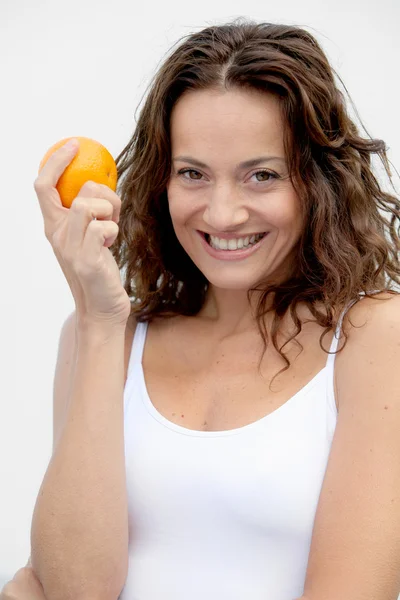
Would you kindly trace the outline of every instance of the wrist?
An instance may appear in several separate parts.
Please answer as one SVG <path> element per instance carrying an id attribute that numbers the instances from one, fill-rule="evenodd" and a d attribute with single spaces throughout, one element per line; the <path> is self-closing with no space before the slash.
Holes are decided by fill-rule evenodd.
<path id="1" fill-rule="evenodd" d="M 125 336 L 127 321 L 120 321 L 116 322 L 94 319 L 88 316 L 82 317 L 77 316 L 76 325 L 77 338 L 82 338 L 97 339 L 106 341 L 106 340 Z"/>

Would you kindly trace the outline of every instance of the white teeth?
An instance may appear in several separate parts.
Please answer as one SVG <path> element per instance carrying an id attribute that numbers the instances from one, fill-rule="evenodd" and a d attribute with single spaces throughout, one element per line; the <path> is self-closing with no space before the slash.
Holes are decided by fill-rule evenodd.
<path id="1" fill-rule="evenodd" d="M 225 238 L 219 238 L 215 236 L 209 236 L 209 242 L 212 247 L 216 249 L 223 250 L 231 250 L 231 251 L 239 249 L 246 247 L 255 243 L 265 235 L 264 233 L 259 233 L 251 236 L 247 236 L 243 238 L 232 238 L 228 240 Z"/>
<path id="2" fill-rule="evenodd" d="M 228 249 L 231 250 L 236 250 L 237 248 L 237 240 L 231 239 L 229 240 L 228 241 Z"/>

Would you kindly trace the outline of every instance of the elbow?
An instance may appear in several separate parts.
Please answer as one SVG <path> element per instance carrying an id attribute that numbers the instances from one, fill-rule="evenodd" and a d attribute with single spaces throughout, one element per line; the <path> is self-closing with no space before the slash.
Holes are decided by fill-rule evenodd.
<path id="1" fill-rule="evenodd" d="M 93 551 L 86 561 L 83 556 L 76 552 L 74 559 L 71 552 L 57 551 L 51 555 L 43 550 L 46 546 L 46 539 L 31 537 L 31 565 L 43 588 L 45 598 L 53 600 L 118 600 L 125 585 L 128 572 L 128 552 L 116 554 L 110 560 L 110 556 L 101 556 L 101 551 Z"/>
<path id="2" fill-rule="evenodd" d="M 86 593 L 79 595 L 73 597 L 73 600 L 118 600 L 119 596 L 121 592 L 117 594 L 112 594 L 108 593 L 108 594 L 103 591 L 100 593 L 94 593 L 96 592 L 90 593 Z"/>
<path id="3" fill-rule="evenodd" d="M 123 588 L 122 587 L 117 589 L 93 588 L 89 586 L 80 586 L 79 591 L 77 586 L 68 586 L 68 589 L 57 586 L 51 586 L 51 590 L 42 585 L 45 598 L 51 598 L 51 600 L 118 600 Z"/>
<path id="4" fill-rule="evenodd" d="M 114 572 L 112 577 L 107 580 L 100 576 L 96 577 L 92 577 L 87 574 L 84 578 L 79 577 L 77 573 L 71 574 L 67 577 L 65 572 L 59 573 L 59 577 L 55 576 L 49 572 L 48 568 L 42 570 L 34 568 L 34 556 L 32 568 L 43 589 L 44 597 L 53 600 L 118 600 L 125 584 L 127 572 L 120 569 Z"/>

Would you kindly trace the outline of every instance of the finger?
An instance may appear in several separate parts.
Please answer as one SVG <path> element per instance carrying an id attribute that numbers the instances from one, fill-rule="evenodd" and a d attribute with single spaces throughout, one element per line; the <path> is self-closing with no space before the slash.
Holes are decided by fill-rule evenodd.
<path id="1" fill-rule="evenodd" d="M 67 144 L 56 150 L 49 158 L 40 171 L 38 176 L 34 182 L 34 187 L 45 222 L 45 230 L 51 231 L 55 229 L 55 225 L 61 214 L 65 215 L 67 209 L 62 206 L 60 197 L 56 187 L 59 179 L 67 167 L 72 161 L 78 151 L 79 145 L 78 140 L 75 144 L 69 145 L 74 140 L 70 140 Z"/>
<path id="2" fill-rule="evenodd" d="M 93 273 L 95 276 L 95 268 L 98 264 L 106 241 L 107 239 L 107 246 L 112 245 L 118 235 L 119 229 L 118 225 L 112 221 L 96 221 L 91 222 L 88 227 L 82 246 L 82 255 L 85 259 L 85 264 L 89 270 L 93 269 Z"/>
<path id="3" fill-rule="evenodd" d="M 6 583 L 0 591 L 1 594 L 0 597 L 1 600 L 12 600 L 13 596 L 15 600 L 16 596 L 15 583 L 14 584 L 12 580 L 7 582 Z"/>
<path id="4" fill-rule="evenodd" d="M 7 582 L 1 593 L 0 600 L 15 600 L 21 598 L 21 599 L 38 600 L 45 600 L 45 597 L 43 588 L 33 569 L 25 567 L 18 570 L 11 581 Z"/>
<path id="5" fill-rule="evenodd" d="M 121 200 L 119 196 L 110 188 L 106 185 L 92 181 L 87 181 L 81 188 L 79 192 L 78 197 L 83 196 L 81 197 L 103 198 L 108 201 L 112 204 L 113 208 L 112 220 L 118 223 L 120 215 L 121 207 Z"/>
<path id="6" fill-rule="evenodd" d="M 87 232 L 88 227 L 94 219 L 98 219 L 102 222 L 112 222 L 113 206 L 109 201 L 102 198 L 87 198 L 78 196 L 71 206 L 68 217 L 66 237 L 65 241 L 66 259 L 71 261 L 81 253 L 81 249 Z"/>
<path id="7" fill-rule="evenodd" d="M 55 187 L 58 181 L 66 167 L 72 159 L 72 158 L 77 152 L 79 148 L 79 141 L 75 138 L 71 138 L 62 146 L 52 153 L 40 170 L 38 177 L 46 181 L 51 186 Z"/>

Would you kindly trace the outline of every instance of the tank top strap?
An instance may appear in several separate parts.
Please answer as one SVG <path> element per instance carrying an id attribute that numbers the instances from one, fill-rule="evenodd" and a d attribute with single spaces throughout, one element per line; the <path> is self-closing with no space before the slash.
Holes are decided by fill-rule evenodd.
<path id="1" fill-rule="evenodd" d="M 365 292 L 359 292 L 359 298 L 354 299 L 351 301 L 349 303 L 342 312 L 339 318 L 335 332 L 332 341 L 327 360 L 326 366 L 333 368 L 334 363 L 339 342 L 342 331 L 342 326 L 344 318 L 349 309 L 360 300 L 365 297 Z"/>
<path id="2" fill-rule="evenodd" d="M 127 376 L 129 377 L 135 365 L 141 365 L 144 347 L 147 331 L 148 326 L 148 322 L 137 322 L 135 332 L 133 338 L 130 356 Z"/>

